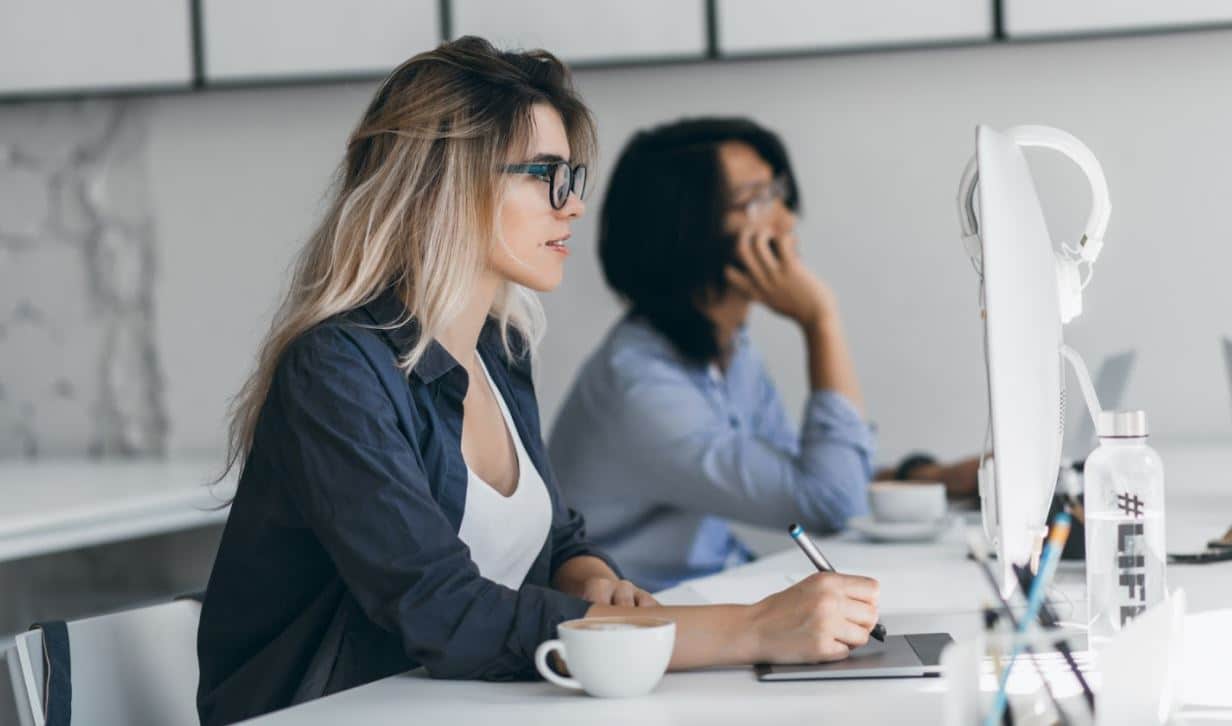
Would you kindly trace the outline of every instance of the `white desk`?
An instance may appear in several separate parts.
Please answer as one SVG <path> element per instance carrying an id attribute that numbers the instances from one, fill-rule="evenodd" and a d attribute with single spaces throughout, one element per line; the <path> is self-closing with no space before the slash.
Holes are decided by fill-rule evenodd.
<path id="1" fill-rule="evenodd" d="M 69 460 L 0 463 L 0 562 L 59 551 L 197 527 L 225 521 L 229 507 L 223 506 L 234 496 L 235 484 L 231 479 L 214 486 L 206 486 L 216 474 L 221 459 L 157 461 Z"/>
<path id="2" fill-rule="evenodd" d="M 770 726 L 793 724 L 915 724 L 940 722 L 943 682 L 938 678 L 761 684 L 756 680 L 751 667 L 667 674 L 651 696 L 631 699 L 596 699 L 545 683 L 490 683 L 433 680 L 417 674 L 393 677 L 247 722 L 262 725 L 333 726 L 337 724 L 497 724 L 507 726 L 550 724 L 589 726 L 645 726 L 663 724 L 759 724 Z M 979 626 L 975 615 L 923 616 L 886 615 L 881 619 L 890 632 L 921 632 L 940 628 L 961 638 Z"/>
<path id="3" fill-rule="evenodd" d="M 905 679 L 761 684 L 749 668 L 667 674 L 657 690 L 647 697 L 625 700 L 601 700 L 566 691 L 543 682 L 506 684 L 432 680 L 418 674 L 393 677 L 254 720 L 258 724 L 318 724 L 497 723 L 507 726 L 548 723 L 585 725 L 773 723 L 828 723 L 913 724 L 942 722 L 944 682 L 940 679 Z M 890 632 L 946 631 L 961 639 L 977 632 L 979 603 L 991 599 L 979 571 L 966 559 L 960 531 L 928 545 L 872 545 L 847 535 L 821 540 L 821 548 L 841 568 L 878 577 L 882 583 L 882 621 Z M 1169 550 L 1197 549 L 1232 523 L 1232 447 L 1160 447 L 1167 469 L 1167 516 Z M 1169 588 L 1184 587 L 1188 592 L 1191 612 L 1232 607 L 1232 562 L 1209 565 L 1169 567 Z M 795 548 L 710 579 L 710 583 L 727 581 L 732 592 L 786 581 L 792 574 L 809 572 Z M 1057 587 L 1084 610 L 1081 569 L 1066 568 Z M 708 587 L 704 581 L 662 592 L 662 601 L 676 603 L 697 602 Z M 1205 715 L 1203 720 L 1232 720 L 1231 711 Z"/>

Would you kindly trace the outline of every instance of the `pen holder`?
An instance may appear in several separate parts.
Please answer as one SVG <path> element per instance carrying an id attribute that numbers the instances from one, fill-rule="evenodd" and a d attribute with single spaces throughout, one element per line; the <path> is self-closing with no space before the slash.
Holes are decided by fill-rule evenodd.
<path id="1" fill-rule="evenodd" d="M 1033 629 L 1025 641 L 1035 652 L 1035 656 L 1022 652 L 1016 657 L 1007 683 L 1008 707 L 1017 726 L 1068 723 L 1074 726 L 1085 726 L 1094 723 L 1092 714 L 1068 665 L 1052 644 L 1063 632 Z M 942 652 L 941 661 L 945 685 L 944 722 L 947 726 L 968 726 L 985 724 L 994 708 L 1003 673 L 1008 666 L 1015 642 L 1014 633 L 1004 618 L 996 618 L 988 630 L 974 637 L 952 643 Z M 1085 654 L 1080 653 L 1080 665 L 1086 666 Z M 1058 707 L 1065 713 L 1058 717 Z"/>

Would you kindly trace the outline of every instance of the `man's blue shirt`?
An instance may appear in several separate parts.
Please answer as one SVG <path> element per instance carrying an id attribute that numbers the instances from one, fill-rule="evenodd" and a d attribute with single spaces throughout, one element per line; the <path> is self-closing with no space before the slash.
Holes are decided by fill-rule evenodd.
<path id="1" fill-rule="evenodd" d="M 590 538 L 618 561 L 627 576 L 642 587 L 657 590 L 749 560 L 750 553 L 731 532 L 728 520 L 784 529 L 793 521 L 820 531 L 841 529 L 848 518 L 867 512 L 867 485 L 872 476 L 873 433 L 850 402 L 838 392 L 820 390 L 807 397 L 801 429 L 794 427 L 763 364 L 744 331 L 739 332 L 726 371 L 685 361 L 666 338 L 641 319 L 627 318 L 616 325 L 581 370 L 555 422 L 549 444 L 550 456 L 568 502 L 585 515 Z"/>

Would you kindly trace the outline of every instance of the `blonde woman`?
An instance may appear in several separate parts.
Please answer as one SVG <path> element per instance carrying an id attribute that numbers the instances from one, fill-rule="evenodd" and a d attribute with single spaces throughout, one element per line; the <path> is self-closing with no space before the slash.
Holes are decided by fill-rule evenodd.
<path id="1" fill-rule="evenodd" d="M 534 291 L 549 291 L 561 281 L 571 223 L 583 214 L 586 165 L 594 153 L 594 124 L 557 59 L 546 53 L 502 54 L 480 39 L 464 38 L 410 59 L 386 79 L 349 140 L 333 205 L 303 251 L 290 290 L 261 349 L 258 366 L 236 400 L 228 464 L 242 466 L 240 482 L 204 600 L 198 639 L 201 678 L 197 702 L 203 725 L 229 723 L 422 666 L 433 677 L 499 679 L 530 677 L 534 650 L 565 619 L 650 612 L 675 619 L 679 630 L 671 667 L 837 659 L 865 641 L 876 619 L 877 584 L 865 578 L 820 574 L 752 606 L 662 608 L 585 540 L 582 519 L 562 502 L 545 454 L 530 370 L 531 353 L 544 325 Z"/>

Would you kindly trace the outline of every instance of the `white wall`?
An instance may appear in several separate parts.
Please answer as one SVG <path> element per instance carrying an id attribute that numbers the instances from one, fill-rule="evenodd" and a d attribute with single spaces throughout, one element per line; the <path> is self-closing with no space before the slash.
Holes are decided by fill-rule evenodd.
<path id="1" fill-rule="evenodd" d="M 799 173 L 806 212 L 801 228 L 806 258 L 834 285 L 842 305 L 872 417 L 878 420 L 886 459 L 918 446 L 950 456 L 975 450 L 983 434 L 984 390 L 974 278 L 958 241 L 954 199 L 959 174 L 973 147 L 973 126 L 1042 123 L 1062 127 L 1087 142 L 1104 164 L 1114 205 L 1107 247 L 1086 299 L 1087 313 L 1068 329 L 1067 338 L 1093 365 L 1106 353 L 1137 345 L 1141 355 L 1126 403 L 1149 410 L 1153 429 L 1162 438 L 1227 438 L 1232 421 L 1216 336 L 1232 332 L 1228 209 L 1232 152 L 1226 140 L 1232 113 L 1232 32 L 1215 32 L 1154 37 L 579 72 L 577 83 L 599 121 L 603 160 L 589 216 L 575 230 L 566 283 L 545 299 L 551 325 L 539 368 L 541 406 L 549 423 L 577 366 L 619 310 L 602 285 L 594 250 L 594 226 L 606 168 L 634 129 L 687 114 L 748 114 L 784 134 Z M 161 98 L 156 102 L 149 153 L 161 244 L 156 310 L 173 452 L 214 448 L 221 443 L 225 399 L 239 387 L 295 250 L 315 221 L 332 167 L 341 157 L 344 139 L 375 86 L 361 85 L 222 92 Z M 1072 239 L 1086 211 L 1085 182 L 1061 159 L 1031 156 L 1054 234 Z M 757 313 L 753 330 L 793 410 L 804 396 L 803 348 L 790 325 Z"/>

